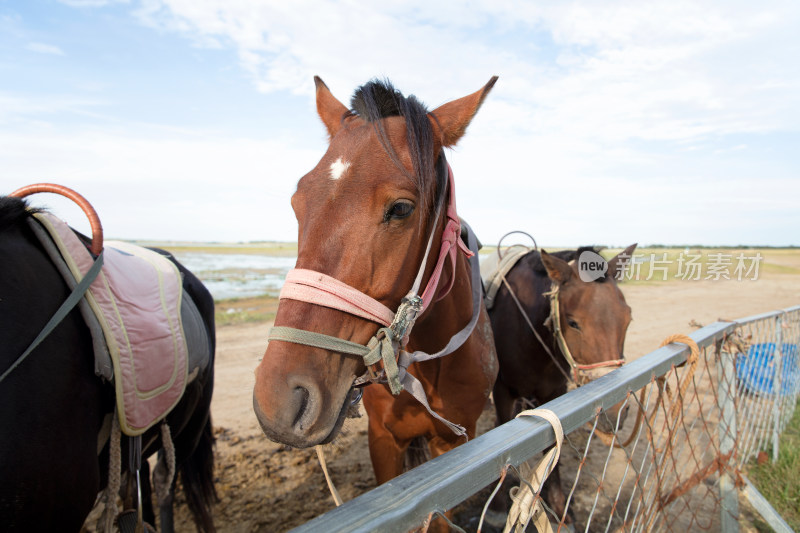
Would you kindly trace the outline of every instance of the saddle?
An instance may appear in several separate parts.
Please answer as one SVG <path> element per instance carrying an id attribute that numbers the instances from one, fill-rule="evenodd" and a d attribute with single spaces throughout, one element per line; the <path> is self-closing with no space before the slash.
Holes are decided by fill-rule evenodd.
<path id="1" fill-rule="evenodd" d="M 197 308 L 183 289 L 181 275 L 176 266 L 166 257 L 154 251 L 120 241 L 105 241 L 103 268 L 78 305 L 92 335 L 95 358 L 95 374 L 115 385 L 118 417 L 122 432 L 130 436 L 140 435 L 165 417 L 175 406 L 183 395 L 186 385 L 210 362 L 210 341 Z M 71 289 L 81 280 L 94 261 L 85 244 L 67 224 L 49 213 L 36 213 L 30 220 L 31 227 Z"/>
<path id="2" fill-rule="evenodd" d="M 526 247 L 514 247 L 506 251 L 501 259 L 497 254 L 490 255 L 481 262 L 480 267 L 485 289 L 485 293 L 484 300 L 487 310 L 493 308 L 494 300 L 506 274 L 513 268 L 520 258 L 528 254 L 531 250 Z"/>

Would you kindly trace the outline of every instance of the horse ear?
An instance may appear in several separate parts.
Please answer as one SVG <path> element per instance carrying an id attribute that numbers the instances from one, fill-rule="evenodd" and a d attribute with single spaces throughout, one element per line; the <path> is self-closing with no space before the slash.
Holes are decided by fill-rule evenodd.
<path id="1" fill-rule="evenodd" d="M 613 258 L 608 261 L 608 275 L 615 278 L 620 279 L 622 276 L 626 267 L 630 264 L 633 253 L 638 243 L 634 243 L 621 252 Z"/>
<path id="2" fill-rule="evenodd" d="M 330 139 L 342 128 L 342 118 L 348 110 L 343 104 L 334 97 L 324 82 L 318 76 L 314 76 L 316 91 L 316 103 L 318 113 L 328 132 Z"/>
<path id="3" fill-rule="evenodd" d="M 541 258 L 547 272 L 549 278 L 553 281 L 563 285 L 573 277 L 573 270 L 567 262 L 559 258 L 549 254 L 543 250 L 541 252 Z"/>
<path id="4" fill-rule="evenodd" d="M 435 136 L 442 147 L 449 147 L 455 145 L 465 132 L 467 127 L 497 80 L 498 76 L 493 76 L 483 88 L 476 92 L 465 97 L 446 103 L 429 113 L 429 117 L 433 126 Z"/>

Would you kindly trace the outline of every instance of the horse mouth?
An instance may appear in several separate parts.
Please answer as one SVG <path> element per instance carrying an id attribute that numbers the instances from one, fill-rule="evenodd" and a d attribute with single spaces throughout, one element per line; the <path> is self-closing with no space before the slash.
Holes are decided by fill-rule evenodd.
<path id="1" fill-rule="evenodd" d="M 352 388 L 347 393 L 330 431 L 324 432 L 320 430 L 307 431 L 303 426 L 304 418 L 302 412 L 297 415 L 289 427 L 281 426 L 270 422 L 263 412 L 254 392 L 253 401 L 253 409 L 260 426 L 265 435 L 271 440 L 296 448 L 306 448 L 317 445 L 330 443 L 338 436 L 357 391 Z M 305 409 L 310 401 L 307 394 L 301 400 Z"/>
<path id="2" fill-rule="evenodd" d="M 356 402 L 360 399 L 360 394 L 356 394 L 358 392 L 355 388 L 351 388 L 347 395 L 340 411 L 337 417 L 337 419 L 329 435 L 322 441 L 318 444 L 327 444 L 333 441 L 339 434 L 352 404 Z M 357 397 L 357 400 L 353 400 Z"/>

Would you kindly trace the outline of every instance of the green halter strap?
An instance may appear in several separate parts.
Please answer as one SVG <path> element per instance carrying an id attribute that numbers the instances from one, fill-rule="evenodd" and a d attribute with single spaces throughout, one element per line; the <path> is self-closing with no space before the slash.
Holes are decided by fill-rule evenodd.
<path id="1" fill-rule="evenodd" d="M 395 348 L 398 343 L 396 336 L 391 327 L 381 328 L 370 340 L 366 346 L 346 340 L 324 334 L 287 327 L 272 327 L 269 336 L 269 341 L 276 340 L 294 343 L 322 349 L 336 353 L 353 355 L 361 357 L 368 368 L 382 360 L 386 376 L 392 393 L 396 395 L 404 389 L 400 379 L 397 364 L 395 357 L 396 352 Z"/>

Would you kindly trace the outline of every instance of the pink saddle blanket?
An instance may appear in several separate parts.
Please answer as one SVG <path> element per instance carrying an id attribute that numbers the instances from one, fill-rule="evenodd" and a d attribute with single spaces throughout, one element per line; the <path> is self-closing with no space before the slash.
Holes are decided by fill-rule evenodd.
<path id="1" fill-rule="evenodd" d="M 173 263 L 156 252 L 121 241 L 105 241 L 102 270 L 84 296 L 100 323 L 112 362 L 118 414 L 122 431 L 131 436 L 142 434 L 169 413 L 183 395 L 188 377 L 188 353 L 181 317 L 182 282 L 180 273 Z M 95 261 L 84 245 L 64 222 L 49 213 L 36 213 L 36 217 L 48 231 L 73 276 L 79 282 Z"/>

